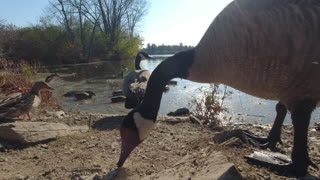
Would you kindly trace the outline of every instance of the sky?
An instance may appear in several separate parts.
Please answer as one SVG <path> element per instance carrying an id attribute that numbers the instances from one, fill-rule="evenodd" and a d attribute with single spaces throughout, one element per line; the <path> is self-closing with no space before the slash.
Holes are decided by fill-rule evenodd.
<path id="1" fill-rule="evenodd" d="M 191 45 L 195 46 L 200 40 L 202 36 L 215 17 L 231 0 L 149 0 L 149 6 L 148 13 L 140 24 L 139 27 L 139 31 L 144 41 L 144 46 L 148 43 L 152 44 L 153 43 L 159 45 L 163 44 L 168 45 L 175 45 L 182 43 L 185 45 Z M 40 16 L 45 14 L 45 10 L 49 3 L 48 0 L 0 0 L 1 4 L 0 9 L 0 19 L 4 19 L 8 22 L 18 26 L 27 26 L 33 24 L 38 24 Z"/>

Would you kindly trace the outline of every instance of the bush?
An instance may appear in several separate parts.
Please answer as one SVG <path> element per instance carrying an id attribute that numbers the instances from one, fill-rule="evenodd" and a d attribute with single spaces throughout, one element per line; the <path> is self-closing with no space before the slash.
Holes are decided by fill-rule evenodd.
<path id="1" fill-rule="evenodd" d="M 218 84 L 211 84 L 209 90 L 204 90 L 203 88 L 199 88 L 200 93 L 203 93 L 203 96 L 201 98 L 197 97 L 193 97 L 192 101 L 189 104 L 192 110 L 192 114 L 199 119 L 204 121 L 203 124 L 212 127 L 218 127 L 222 126 L 222 120 L 220 116 L 223 113 L 227 113 L 228 111 L 227 107 L 225 106 L 224 101 L 225 99 L 229 98 L 232 93 L 232 91 L 228 91 L 226 86 L 225 85 L 223 90 L 220 89 Z"/>

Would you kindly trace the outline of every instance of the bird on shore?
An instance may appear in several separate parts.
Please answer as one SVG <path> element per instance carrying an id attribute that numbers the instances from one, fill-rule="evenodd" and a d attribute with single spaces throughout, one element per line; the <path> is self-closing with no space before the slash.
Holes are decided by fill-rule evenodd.
<path id="1" fill-rule="evenodd" d="M 145 70 L 141 70 L 140 64 L 141 60 L 148 59 L 153 59 L 151 56 L 144 52 L 140 52 L 136 55 L 135 62 L 135 68 L 136 70 L 131 72 L 124 77 L 122 90 L 124 95 L 126 96 L 125 104 L 125 108 L 130 109 L 135 107 L 140 104 L 145 94 L 145 92 L 148 80 L 151 74 L 151 71 Z"/>
<path id="2" fill-rule="evenodd" d="M 3 118 L 13 118 L 17 117 L 21 120 L 20 116 L 27 114 L 29 120 L 31 120 L 31 117 L 29 113 L 32 109 L 39 106 L 41 102 L 41 97 L 40 92 L 45 89 L 49 90 L 53 90 L 46 82 L 40 81 L 39 82 L 35 82 L 30 91 L 28 92 L 19 93 L 15 93 L 7 95 L 4 99 L 0 101 L 0 119 Z"/>
<path id="3" fill-rule="evenodd" d="M 48 83 L 52 81 L 53 79 L 57 78 L 61 78 L 61 76 L 56 73 L 54 73 L 50 75 L 45 78 L 45 82 Z"/>
<path id="4" fill-rule="evenodd" d="M 75 97 L 76 100 L 81 100 L 90 99 L 94 96 L 96 96 L 96 94 L 94 92 L 90 91 L 83 91 L 73 90 L 75 91 L 70 91 L 64 94 L 63 96 L 66 97 Z"/>
<path id="5" fill-rule="evenodd" d="M 306 176 L 309 165 L 317 167 L 310 159 L 308 152 L 308 130 L 311 113 L 316 107 L 320 100 L 320 68 L 319 64 L 320 58 L 320 22 L 320 0 L 234 0 L 216 17 L 196 47 L 192 49 L 178 53 L 159 64 L 153 72 L 149 80 L 144 98 L 141 104 L 126 116 L 120 128 L 121 142 L 121 152 L 118 167 L 122 166 L 129 155 L 150 133 L 156 121 L 164 88 L 168 81 L 174 78 L 181 78 L 204 83 L 219 83 L 227 85 L 251 95 L 261 98 L 280 101 L 276 108 L 278 113 L 272 129 L 269 134 L 274 140 L 270 139 L 271 143 L 278 142 L 283 121 L 287 111 L 290 111 L 294 132 L 294 143 L 291 155 L 292 164 L 282 167 L 299 176 Z"/>

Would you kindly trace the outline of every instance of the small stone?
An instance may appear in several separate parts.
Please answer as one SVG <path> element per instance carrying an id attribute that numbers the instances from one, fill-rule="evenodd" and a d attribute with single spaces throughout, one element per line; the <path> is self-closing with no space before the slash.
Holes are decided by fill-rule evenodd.
<path id="1" fill-rule="evenodd" d="M 25 177 L 21 175 L 17 175 L 16 180 L 21 180 L 25 179 Z"/>
<path id="2" fill-rule="evenodd" d="M 2 158 L 1 157 L 0 162 L 7 162 L 9 160 L 6 158 Z"/>
<path id="3" fill-rule="evenodd" d="M 91 144 L 86 147 L 88 148 L 92 148 L 96 146 L 96 144 Z"/>
<path id="4" fill-rule="evenodd" d="M 48 149 L 48 145 L 47 144 L 43 144 L 42 143 L 41 148 Z"/>
<path id="5" fill-rule="evenodd" d="M 39 159 L 39 156 L 35 155 L 34 157 L 33 155 L 33 159 Z"/>
<path id="6" fill-rule="evenodd" d="M 113 151 L 115 151 L 117 149 L 118 145 L 118 143 L 117 142 L 113 142 L 111 145 L 112 152 Z"/>
<path id="7" fill-rule="evenodd" d="M 102 167 L 100 165 L 95 162 L 93 164 L 94 167 Z"/>
<path id="8" fill-rule="evenodd" d="M 153 174 L 155 172 L 152 170 L 147 170 L 146 174 L 149 175 Z"/>

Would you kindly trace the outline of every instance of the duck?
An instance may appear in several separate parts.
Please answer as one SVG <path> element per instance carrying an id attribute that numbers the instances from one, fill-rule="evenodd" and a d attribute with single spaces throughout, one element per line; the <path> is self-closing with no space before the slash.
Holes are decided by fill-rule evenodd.
<path id="1" fill-rule="evenodd" d="M 137 106 L 142 100 L 144 96 L 148 80 L 151 74 L 151 71 L 141 69 L 140 64 L 141 60 L 148 59 L 154 59 L 150 55 L 145 52 L 141 51 L 142 52 L 137 53 L 135 60 L 135 71 L 133 71 L 127 74 L 124 78 L 122 87 L 122 91 L 125 97 L 126 97 L 125 104 L 125 108 L 130 109 L 131 109 Z"/>
<path id="2" fill-rule="evenodd" d="M 94 92 L 90 91 L 86 91 L 72 90 L 74 91 L 70 91 L 64 94 L 63 96 L 66 97 L 75 97 L 77 101 L 78 100 L 81 100 L 90 99 L 94 96 L 96 96 L 96 94 Z"/>
<path id="3" fill-rule="evenodd" d="M 17 118 L 21 119 L 20 116 L 27 114 L 28 118 L 28 120 L 32 120 L 29 112 L 34 108 L 38 107 L 40 105 L 41 101 L 41 97 L 40 92 L 43 90 L 53 90 L 53 88 L 49 86 L 46 82 L 40 81 L 34 83 L 30 91 L 28 92 L 15 93 L 7 95 L 4 99 L 0 101 L 0 119 L 3 118 L 14 118 L 19 117 Z"/>
<path id="4" fill-rule="evenodd" d="M 168 81 L 174 78 L 180 78 L 202 83 L 218 83 L 227 85 L 248 94 L 261 98 L 278 101 L 276 118 L 269 135 L 278 141 L 281 131 L 282 124 L 287 111 L 291 113 L 294 135 L 291 157 L 292 163 L 281 168 L 300 177 L 307 174 L 309 166 L 317 167 L 310 159 L 308 151 L 308 129 L 312 112 L 320 102 L 320 68 L 319 64 L 320 54 L 320 32 L 320 1 L 314 0 L 283 1 L 277 0 L 233 0 L 218 14 L 196 46 L 191 49 L 177 53 L 161 62 L 156 68 L 149 79 L 144 98 L 140 105 L 128 113 L 123 120 L 120 128 L 121 144 L 121 152 L 117 166 L 121 168 L 131 152 L 149 136 L 155 125 L 164 88 Z"/>

